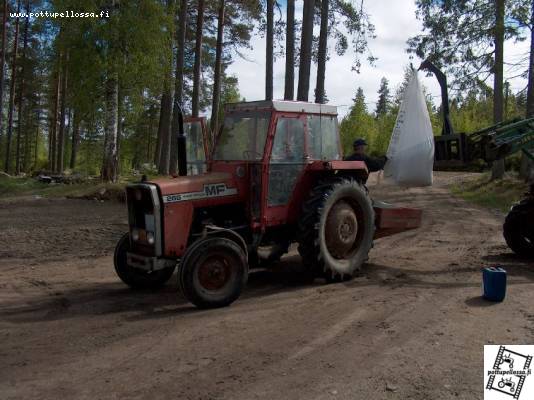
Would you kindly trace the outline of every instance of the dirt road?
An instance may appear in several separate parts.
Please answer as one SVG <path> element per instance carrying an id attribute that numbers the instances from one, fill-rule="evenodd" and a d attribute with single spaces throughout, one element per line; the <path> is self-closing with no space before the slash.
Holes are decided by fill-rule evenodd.
<path id="1" fill-rule="evenodd" d="M 370 183 L 373 197 L 425 209 L 423 228 L 377 241 L 362 275 L 350 282 L 332 285 L 315 284 L 299 286 L 291 284 L 291 266 L 299 263 L 299 256 L 289 255 L 272 271 L 253 272 L 246 293 L 228 309 L 199 311 L 189 306 L 177 292 L 175 279 L 159 292 L 134 292 L 126 288 L 113 273 L 111 254 L 115 243 L 127 226 L 124 205 L 83 200 L 24 200 L 0 202 L 0 398 L 5 399 L 149 399 L 481 399 L 483 387 L 483 344 L 534 344 L 534 266 L 511 255 L 501 236 L 502 215 L 473 206 L 451 196 L 445 186 L 458 175 L 440 173 L 433 188 L 404 190 Z M 508 296 L 504 303 L 494 304 L 481 300 L 481 266 L 503 264 L 509 272 Z"/>

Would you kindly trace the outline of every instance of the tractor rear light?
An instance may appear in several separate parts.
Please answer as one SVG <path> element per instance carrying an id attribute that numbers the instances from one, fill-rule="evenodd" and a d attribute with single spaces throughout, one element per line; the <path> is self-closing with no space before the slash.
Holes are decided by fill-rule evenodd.
<path id="1" fill-rule="evenodd" d="M 155 237 L 153 232 L 148 231 L 146 234 L 146 239 L 149 244 L 152 245 L 155 243 Z"/>
<path id="2" fill-rule="evenodd" d="M 138 241 L 140 237 L 139 230 L 137 229 L 133 229 L 131 233 L 132 237 L 133 242 L 134 241 Z"/>

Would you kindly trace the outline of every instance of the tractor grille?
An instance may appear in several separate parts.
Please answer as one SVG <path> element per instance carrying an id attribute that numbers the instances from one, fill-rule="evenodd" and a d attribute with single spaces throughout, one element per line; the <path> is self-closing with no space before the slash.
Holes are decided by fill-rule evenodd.
<path id="1" fill-rule="evenodd" d="M 161 219 L 159 201 L 155 185 L 143 184 L 129 185 L 126 189 L 126 195 L 128 207 L 128 214 L 132 252 L 147 256 L 156 256 L 161 255 Z M 154 239 L 151 242 L 150 238 Z"/>

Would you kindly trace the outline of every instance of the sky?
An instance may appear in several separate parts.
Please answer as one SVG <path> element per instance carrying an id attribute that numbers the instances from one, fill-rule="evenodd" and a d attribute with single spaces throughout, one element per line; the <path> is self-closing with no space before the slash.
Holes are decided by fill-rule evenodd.
<path id="1" fill-rule="evenodd" d="M 415 13 L 416 8 L 414 0 L 375 0 L 365 2 L 365 7 L 375 27 L 376 38 L 370 41 L 369 46 L 373 55 L 378 59 L 372 67 L 363 59 L 359 74 L 351 70 L 355 53 L 348 51 L 344 56 L 337 56 L 333 50 L 334 42 L 329 42 L 330 58 L 326 66 L 325 90 L 330 103 L 338 106 L 338 112 L 341 117 L 347 113 L 358 87 L 363 87 L 369 111 L 374 111 L 381 78 L 385 77 L 389 80 L 391 91 L 402 82 L 405 67 L 412 61 L 416 69 L 422 61 L 416 58 L 411 61 L 406 51 L 406 43 L 407 39 L 420 33 L 422 26 Z M 252 50 L 244 51 L 244 58 L 236 58 L 233 64 L 228 67 L 227 73 L 238 76 L 240 94 L 248 101 L 263 99 L 265 94 L 265 39 L 256 33 L 251 42 Z M 274 67 L 274 99 L 283 99 L 284 86 L 285 57 L 277 57 Z M 506 42 L 505 47 L 505 62 L 515 61 L 528 51 L 529 43 L 526 41 L 519 43 Z M 441 102 L 439 85 L 433 76 L 429 78 L 420 73 L 421 80 L 437 105 Z M 510 80 L 512 91 L 518 91 L 526 87 L 526 80 L 519 78 Z M 316 66 L 312 64 L 312 75 L 310 81 L 310 101 L 313 101 L 316 75 Z M 301 19 L 302 11 L 302 0 L 296 0 L 296 16 Z M 518 72 L 510 71 L 505 66 L 505 76 L 515 76 Z M 314 35 L 319 35 L 319 26 L 315 25 Z M 285 0 L 281 10 L 285 18 Z M 298 64 L 294 75 L 298 78 Z M 279 18 L 276 11 L 275 18 Z M 295 81 L 295 93 L 297 85 Z"/>

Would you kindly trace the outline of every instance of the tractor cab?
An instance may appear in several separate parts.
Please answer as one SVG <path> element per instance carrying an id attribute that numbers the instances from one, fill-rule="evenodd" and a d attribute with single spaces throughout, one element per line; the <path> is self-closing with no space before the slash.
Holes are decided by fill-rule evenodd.
<path id="1" fill-rule="evenodd" d="M 238 185 L 242 185 L 247 197 L 246 202 L 252 228 L 272 227 L 296 221 L 303 197 L 309 189 L 309 183 L 306 179 L 301 181 L 306 175 L 305 170 L 311 169 L 314 164 L 341 160 L 341 151 L 337 123 L 337 109 L 333 106 L 308 103 L 281 101 L 261 101 L 257 102 L 229 104 L 225 109 L 225 116 L 222 128 L 214 146 L 211 163 L 211 172 L 227 172 L 235 177 Z M 360 173 L 366 173 L 364 164 L 362 164 Z"/>
<path id="2" fill-rule="evenodd" d="M 131 287 L 150 288 L 161 286 L 171 277 L 175 268 L 179 268 L 179 285 L 184 296 L 198 307 L 219 307 L 228 305 L 238 298 L 246 283 L 250 268 L 278 260 L 295 243 L 302 258 L 302 275 L 307 280 L 322 278 L 328 281 L 340 281 L 352 277 L 367 259 L 374 239 L 419 227 L 422 211 L 398 207 L 371 200 L 365 184 L 369 173 L 363 161 L 342 161 L 336 106 L 292 101 L 260 101 L 226 105 L 224 121 L 209 157 L 202 158 L 202 150 L 208 154 L 202 121 L 190 120 L 182 125 L 178 137 L 178 156 L 179 176 L 131 184 L 126 189 L 129 220 L 129 230 L 118 243 L 115 253 L 115 268 L 120 278 Z M 271 249 L 266 257 L 261 257 L 264 248 Z"/>

